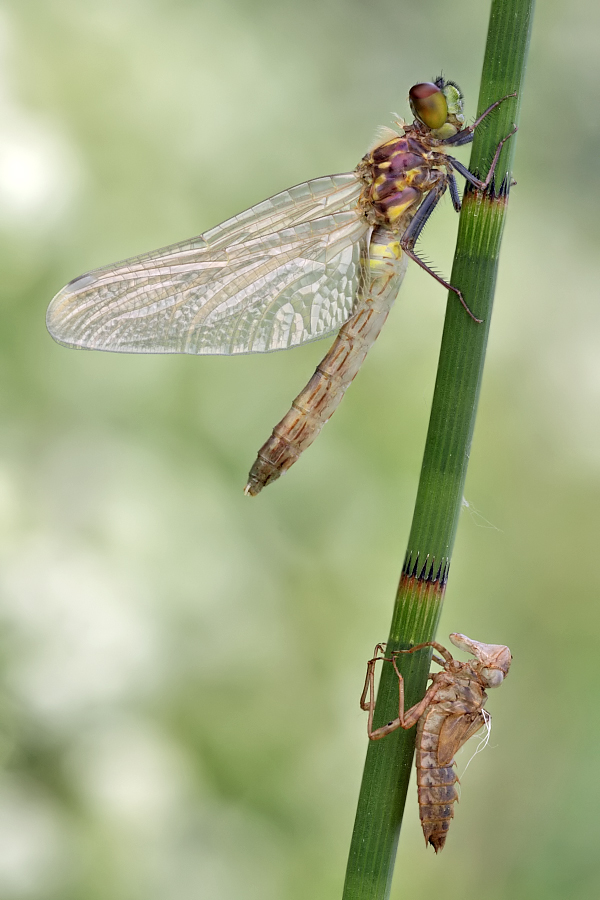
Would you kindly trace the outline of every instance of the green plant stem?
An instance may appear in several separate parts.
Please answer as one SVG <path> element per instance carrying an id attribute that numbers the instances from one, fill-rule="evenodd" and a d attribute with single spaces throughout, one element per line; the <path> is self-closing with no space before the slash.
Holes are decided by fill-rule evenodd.
<path id="1" fill-rule="evenodd" d="M 514 136 L 503 147 L 492 188 L 486 194 L 465 190 L 451 283 L 461 289 L 468 305 L 484 322 L 479 326 L 468 317 L 453 293 L 449 295 L 433 402 L 413 521 L 388 640 L 388 650 L 403 649 L 434 638 L 439 619 L 461 505 L 489 331 L 501 239 L 511 181 L 511 169 L 516 141 Z M 414 750 L 415 728 L 407 732 L 399 729 L 381 741 L 369 743 L 350 851 L 343 900 L 383 900 L 389 896 L 395 856 Z M 511 131 L 518 118 L 535 0 L 493 0 L 478 105 L 480 112 L 505 95 L 518 92 L 490 116 L 489 127 L 477 129 L 469 167 L 473 173 L 486 173 L 498 142 Z M 424 696 L 431 654 L 422 652 L 399 658 L 406 685 L 406 708 Z M 398 684 L 391 665 L 384 663 L 377 699 L 375 728 L 397 716 Z"/>

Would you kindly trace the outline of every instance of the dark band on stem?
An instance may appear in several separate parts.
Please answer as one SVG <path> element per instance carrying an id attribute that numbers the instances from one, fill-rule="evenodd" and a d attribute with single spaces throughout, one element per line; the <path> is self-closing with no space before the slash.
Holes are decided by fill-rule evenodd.
<path id="1" fill-rule="evenodd" d="M 402 571 L 402 579 L 409 579 L 423 583 L 437 584 L 443 589 L 447 582 L 449 573 L 450 561 L 448 557 L 443 557 L 438 563 L 435 558 L 428 555 L 423 559 L 420 559 L 420 554 L 417 550 L 416 554 L 409 550 L 406 555 Z"/>

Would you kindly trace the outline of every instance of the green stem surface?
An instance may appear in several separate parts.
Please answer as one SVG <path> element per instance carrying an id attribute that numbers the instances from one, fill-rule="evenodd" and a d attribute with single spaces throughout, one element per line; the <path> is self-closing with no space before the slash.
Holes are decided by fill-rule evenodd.
<path id="1" fill-rule="evenodd" d="M 434 639 L 439 619 L 462 500 L 485 357 L 516 138 L 512 137 L 502 149 L 493 186 L 485 195 L 468 189 L 464 196 L 451 282 L 461 289 L 467 303 L 484 324 L 479 325 L 469 318 L 453 293 L 449 295 L 429 427 L 410 536 L 388 639 L 388 652 Z M 415 728 L 407 732 L 399 729 L 381 741 L 369 743 L 349 857 L 343 900 L 384 900 L 388 898 L 414 750 Z M 469 168 L 474 173 L 486 174 L 497 144 L 517 124 L 535 0 L 493 0 L 478 105 L 480 112 L 505 95 L 518 92 L 489 116 L 489 126 L 476 130 Z M 406 684 L 406 708 L 419 701 L 425 692 L 431 653 L 421 651 L 398 659 Z M 384 662 L 377 699 L 375 728 L 398 715 L 398 684 L 391 665 Z"/>

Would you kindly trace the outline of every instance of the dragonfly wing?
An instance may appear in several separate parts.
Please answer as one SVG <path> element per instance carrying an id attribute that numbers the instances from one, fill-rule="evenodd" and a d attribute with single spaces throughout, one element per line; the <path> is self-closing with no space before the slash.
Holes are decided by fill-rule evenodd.
<path id="1" fill-rule="evenodd" d="M 60 291 L 48 308 L 47 326 L 54 339 L 66 346 L 125 352 L 215 354 L 233 354 L 277 350 L 315 340 L 336 331 L 351 314 L 362 279 L 361 259 L 365 256 L 369 228 L 356 206 L 362 187 L 355 174 L 324 177 L 286 190 L 198 237 L 82 275 Z"/>
<path id="2" fill-rule="evenodd" d="M 327 215 L 354 208 L 362 190 L 362 184 L 353 172 L 322 177 L 294 186 L 271 197 L 237 215 L 203 234 L 203 239 L 213 248 L 240 243 L 261 235 L 270 233 Z"/>
<path id="3" fill-rule="evenodd" d="M 444 720 L 440 732 L 438 746 L 438 764 L 442 766 L 451 764 L 454 756 L 461 746 L 482 728 L 485 723 L 483 712 L 479 711 L 456 716 L 449 716 Z"/>

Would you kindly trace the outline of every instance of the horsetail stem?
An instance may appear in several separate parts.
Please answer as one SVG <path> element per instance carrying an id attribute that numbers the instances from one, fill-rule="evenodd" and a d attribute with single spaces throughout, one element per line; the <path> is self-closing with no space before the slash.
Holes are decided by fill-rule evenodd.
<path id="1" fill-rule="evenodd" d="M 449 295 L 430 420 L 411 531 L 395 603 L 387 650 L 402 649 L 434 638 L 439 619 L 461 505 L 485 357 L 504 220 L 512 181 L 511 168 L 516 145 L 514 136 L 503 146 L 493 182 L 485 195 L 468 188 L 465 192 L 450 283 L 460 289 L 473 312 L 484 320 L 480 326 L 468 317 L 453 292 Z M 389 895 L 396 852 L 414 750 L 414 731 L 398 730 L 379 742 L 369 744 L 359 798 L 342 900 L 385 900 Z M 469 168 L 473 173 L 486 173 L 498 142 L 507 135 L 518 121 L 535 0 L 492 0 L 478 108 L 481 112 L 497 99 L 517 91 L 517 97 L 507 100 L 490 116 L 489 127 L 476 130 Z M 424 652 L 400 657 L 399 665 L 406 682 L 406 707 L 414 704 L 424 695 L 431 654 Z M 375 728 L 398 715 L 398 684 L 391 665 L 384 663 L 377 700 Z"/>

